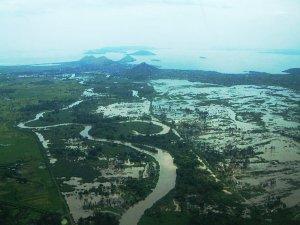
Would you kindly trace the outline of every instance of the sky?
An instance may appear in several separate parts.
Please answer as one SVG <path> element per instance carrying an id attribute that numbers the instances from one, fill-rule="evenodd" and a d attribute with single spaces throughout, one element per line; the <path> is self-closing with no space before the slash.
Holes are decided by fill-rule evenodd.
<path id="1" fill-rule="evenodd" d="M 141 45 L 159 48 L 202 49 L 300 49 L 300 0 L 71 0 L 0 0 L 0 55 L 9 54 L 18 54 L 24 52 L 65 51 L 67 52 L 94 49 L 106 46 L 135 45 Z"/>

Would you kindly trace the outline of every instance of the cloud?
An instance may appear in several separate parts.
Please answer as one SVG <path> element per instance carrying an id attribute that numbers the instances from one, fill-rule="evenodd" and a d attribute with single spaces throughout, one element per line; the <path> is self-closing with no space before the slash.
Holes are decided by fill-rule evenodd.
<path id="1" fill-rule="evenodd" d="M 281 13 L 288 12 L 286 11 L 282 11 L 287 9 L 295 12 L 300 9 L 300 2 L 297 0 L 263 0 L 265 1 L 257 0 L 83 0 L 33 0 L 0 0 L 0 12 L 2 16 L 7 14 L 22 15 L 39 14 L 48 13 L 60 10 L 89 9 L 114 8 L 156 5 L 173 6 L 188 5 L 201 6 L 203 9 L 208 8 L 231 9 L 241 10 L 245 12 L 255 10 L 259 11 L 263 10 L 267 13 L 275 9 L 276 12 L 281 10 Z"/>
<path id="2" fill-rule="evenodd" d="M 65 50 L 98 48 L 104 45 L 145 45 L 163 47 L 190 48 L 293 48 L 299 47 L 300 33 L 300 0 L 294 0 L 166 0 L 38 0 L 0 0 L 0 51 L 11 51 L 15 50 L 40 51 L 51 49 L 61 49 Z"/>
<path id="3" fill-rule="evenodd" d="M 48 12 L 54 10 L 64 9 L 71 8 L 81 8 L 102 7 L 120 7 L 137 5 L 154 4 L 198 4 L 202 1 L 198 0 L 107 0 L 103 1 L 99 0 L 71 0 L 73 1 L 65 0 L 0 0 L 0 12 L 5 13 L 23 13 L 21 14 L 29 13 Z"/>
<path id="4" fill-rule="evenodd" d="M 105 8 L 110 7 L 108 8 L 130 7 L 134 6 L 157 5 L 199 5 L 205 7 L 210 7 L 227 8 L 231 7 L 226 3 L 229 1 L 219 0 L 83 0 L 85 1 L 79 0 L 20 0 L 0 0 L 0 12 L 3 14 L 12 14 L 18 15 L 35 14 L 39 14 L 52 12 L 57 10 L 76 9 Z"/>

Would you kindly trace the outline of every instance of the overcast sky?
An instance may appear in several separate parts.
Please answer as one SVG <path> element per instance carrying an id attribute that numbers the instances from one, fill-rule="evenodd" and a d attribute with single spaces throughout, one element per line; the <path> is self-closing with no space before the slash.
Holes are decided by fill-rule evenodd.
<path id="1" fill-rule="evenodd" d="M 104 46 L 123 45 L 143 45 L 167 48 L 186 48 L 209 49 L 215 48 L 230 49 L 300 49 L 300 0 L 156 0 L 0 0 L 0 53 L 22 51 L 32 51 L 67 50 L 65 51 L 92 49 Z"/>

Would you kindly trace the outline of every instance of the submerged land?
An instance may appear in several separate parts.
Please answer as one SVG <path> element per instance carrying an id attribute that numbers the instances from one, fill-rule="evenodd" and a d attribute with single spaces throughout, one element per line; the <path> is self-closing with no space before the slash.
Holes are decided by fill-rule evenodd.
<path id="1" fill-rule="evenodd" d="M 104 57 L 87 56 L 78 61 L 33 65 L 0 67 L 0 224 L 95 224 L 146 225 L 159 224 L 163 225 L 266 224 L 298 224 L 300 220 L 300 104 L 300 69 L 291 69 L 282 74 L 270 74 L 259 72 L 252 72 L 241 74 L 226 74 L 210 71 L 159 69 L 146 63 L 132 64 L 134 60 L 129 54 L 124 60 L 114 61 Z"/>

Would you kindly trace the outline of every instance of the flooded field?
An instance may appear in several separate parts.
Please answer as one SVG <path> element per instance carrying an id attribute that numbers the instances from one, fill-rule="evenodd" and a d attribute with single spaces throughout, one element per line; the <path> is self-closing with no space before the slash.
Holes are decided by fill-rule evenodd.
<path id="1" fill-rule="evenodd" d="M 144 115 L 149 115 L 150 111 L 150 101 L 142 101 L 144 102 L 124 103 L 117 103 L 106 106 L 99 106 L 96 111 L 98 113 L 102 113 L 104 116 L 109 117 L 121 116 L 122 117 L 134 117 L 132 118 L 140 117 Z"/>
<path id="2" fill-rule="evenodd" d="M 227 163 L 221 167 L 232 170 L 232 180 L 236 183 L 236 187 L 241 189 L 248 185 L 264 188 L 264 194 L 248 200 L 262 205 L 267 197 L 275 194 L 286 206 L 294 206 L 300 203 L 299 190 L 296 183 L 300 181 L 300 144 L 297 138 L 300 134 L 300 120 L 299 107 L 300 95 L 294 91 L 280 87 L 266 86 L 242 85 L 228 87 L 184 80 L 175 80 L 163 79 L 150 81 L 158 94 L 152 103 L 154 115 L 165 115 L 169 121 L 174 121 L 179 131 L 181 131 L 196 143 L 204 142 L 218 151 L 228 155 Z M 248 155 L 241 154 L 247 150 L 254 153 Z M 228 154 L 229 149 L 236 152 Z M 240 154 L 239 159 L 235 155 Z"/>
<path id="3" fill-rule="evenodd" d="M 29 130 L 41 147 L 46 160 L 37 166 L 41 172 L 48 169 L 52 172 L 62 198 L 66 204 L 69 216 L 76 224 L 94 217 L 96 212 L 111 216 L 122 225 L 150 224 L 154 221 L 159 224 L 159 214 L 168 223 L 169 215 L 181 215 L 180 224 L 184 224 L 196 210 L 201 215 L 225 213 L 231 214 L 238 204 L 243 218 L 250 218 L 250 212 L 259 209 L 267 213 L 276 210 L 299 206 L 299 179 L 300 175 L 299 140 L 299 93 L 290 89 L 268 86 L 243 85 L 227 86 L 183 80 L 165 79 L 131 83 L 102 75 L 102 77 L 76 80 L 71 79 L 83 88 L 76 98 L 51 103 L 53 107 L 43 108 L 41 102 L 38 109 L 31 105 L 32 113 L 16 123 L 17 128 Z M 189 217 L 183 217 L 186 212 Z"/>
<path id="4" fill-rule="evenodd" d="M 46 152 L 46 155 L 53 170 L 62 166 L 62 163 L 70 164 L 69 167 L 76 171 L 60 171 L 56 176 L 73 220 L 77 223 L 80 218 L 86 218 L 93 215 L 95 209 L 120 217 L 120 224 L 125 225 L 137 224 L 145 211 L 175 187 L 176 173 L 176 167 L 170 154 L 163 150 L 156 147 L 145 145 L 146 150 L 131 143 L 118 140 L 111 140 L 103 138 L 94 138 L 88 133 L 92 129 L 92 125 L 86 125 L 82 131 L 75 138 L 65 132 L 61 136 L 60 133 L 64 131 L 63 127 L 71 126 L 80 128 L 80 124 L 72 123 L 60 123 L 51 125 L 37 126 L 30 126 L 31 123 L 38 122 L 47 113 L 51 113 L 54 111 L 44 111 L 36 115 L 35 118 L 28 121 L 19 123 L 18 127 L 22 129 L 30 129 L 34 131 Z M 129 119 L 118 123 L 122 125 L 133 124 L 138 127 L 144 124 L 149 124 L 156 127 L 149 136 L 160 135 L 165 135 L 170 131 L 170 127 L 153 118 L 149 120 L 143 120 L 142 117 L 146 115 L 150 115 L 150 101 L 144 99 L 129 103 L 117 103 L 106 106 L 99 106 L 94 113 L 101 114 L 105 117 L 124 117 Z M 82 96 L 87 98 L 105 96 L 94 92 L 92 88 L 83 91 Z M 83 100 L 79 100 L 60 109 L 61 112 L 69 110 L 82 104 Z M 84 170 L 90 174 L 85 174 L 81 172 L 76 172 L 77 168 L 74 163 L 89 168 Z M 58 154 L 57 148 L 61 148 L 69 156 L 65 158 Z M 139 191 L 138 187 L 146 189 L 141 196 L 135 196 L 133 192 Z M 145 136 L 146 134 L 133 130 L 134 135 L 139 136 Z M 130 183 L 135 183 L 133 190 L 128 189 L 126 186 Z M 127 152 L 138 151 L 131 157 Z M 139 98 L 138 93 L 133 90 L 133 96 Z M 114 145 L 120 146 L 117 149 L 109 146 Z M 155 186 L 149 190 L 153 182 Z M 125 159 L 122 151 L 126 152 Z M 148 152 L 150 148 L 155 152 Z M 103 153 L 95 153 L 100 150 Z M 69 168 L 65 164 L 64 167 Z M 157 175 L 157 183 L 155 183 Z"/>

